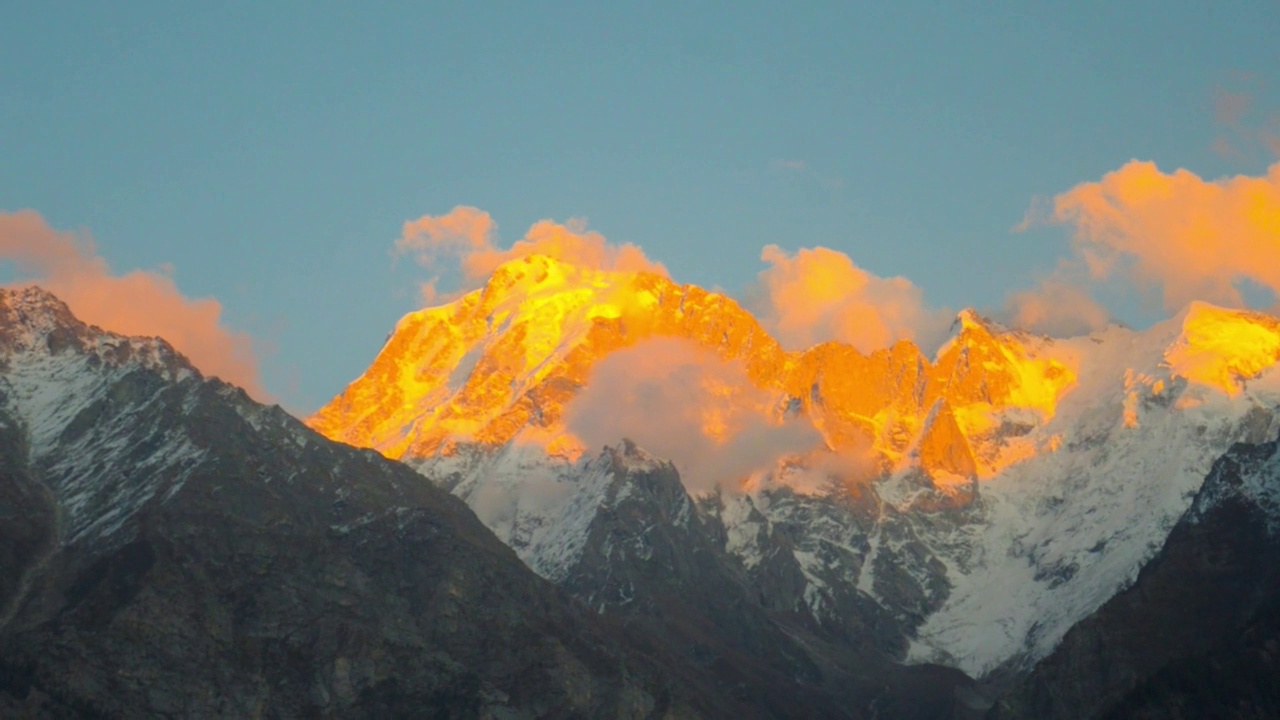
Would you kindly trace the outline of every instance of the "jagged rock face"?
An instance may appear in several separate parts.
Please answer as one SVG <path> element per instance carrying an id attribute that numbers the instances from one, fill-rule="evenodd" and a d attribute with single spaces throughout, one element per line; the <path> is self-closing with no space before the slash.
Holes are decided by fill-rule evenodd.
<path id="1" fill-rule="evenodd" d="M 985 463 L 976 461 L 969 446 L 978 443 L 998 445 L 1000 439 L 991 437 L 1005 415 L 1022 416 L 1037 424 L 1052 418 L 1058 399 L 1072 387 L 1075 377 L 1071 357 L 1055 358 L 1046 351 L 1044 339 L 995 330 L 976 314 L 966 310 L 957 321 L 961 329 L 932 362 L 910 341 L 902 341 L 866 356 L 840 343 L 823 343 L 800 354 L 782 384 L 788 392 L 804 401 L 806 410 L 834 450 L 871 447 L 888 461 L 899 461 L 918 443 L 928 443 L 931 448 L 921 454 L 927 472 L 935 469 L 967 477 L 988 476 L 1001 468 L 996 447 L 987 448 Z M 942 407 L 945 438 L 930 441 L 928 429 L 938 407 Z M 943 447 L 959 440 L 960 448 Z"/>
<path id="2" fill-rule="evenodd" d="M 921 610 L 894 613 L 844 579 L 848 567 L 826 573 L 820 613 L 815 613 L 810 568 L 796 559 L 803 555 L 858 564 L 863 557 L 810 533 L 810 527 L 836 527 L 854 517 L 874 527 L 878 511 L 871 493 L 841 505 L 793 494 L 796 509 L 787 523 L 778 517 L 787 500 L 770 495 L 772 520 L 750 506 L 751 497 L 728 492 L 691 498 L 671 464 L 654 458 L 625 442 L 621 447 L 569 464 L 537 456 L 526 448 L 508 448 L 496 454 L 467 451 L 423 464 L 420 470 L 465 500 L 533 568 L 606 618 L 627 626 L 673 655 L 673 662 L 706 668 L 725 686 L 772 714 L 836 717 L 892 707 L 894 717 L 934 717 L 933 711 L 954 701 L 954 692 L 970 682 L 962 673 L 941 673 L 932 684 L 920 680 L 937 668 L 911 669 L 897 663 L 907 649 L 906 630 L 919 622 Z M 935 607 L 947 585 L 884 571 L 879 581 L 886 593 L 896 590 L 925 607 Z M 876 563 L 893 568 L 893 550 L 884 549 Z M 911 539 L 900 544 L 918 550 Z"/>
<path id="3" fill-rule="evenodd" d="M 934 410 L 928 418 L 918 446 L 918 454 L 921 468 L 931 475 L 947 474 L 967 478 L 975 476 L 977 472 L 977 466 L 967 440 L 957 421 L 949 403 L 945 400 L 939 400 Z"/>
<path id="4" fill-rule="evenodd" d="M 714 540 L 720 528 L 708 527 L 693 505 L 672 465 L 654 461 L 631 445 L 606 453 L 611 479 L 606 507 L 592 519 L 581 556 L 566 572 L 559 585 L 599 612 L 626 618 L 626 622 L 674 653 L 685 655 L 685 661 L 716 668 L 725 683 L 746 696 L 766 715 L 838 716 L 850 712 L 853 702 L 842 707 L 827 700 L 829 689 L 845 689 L 833 680 L 844 676 L 850 697 L 858 696 L 851 677 L 831 667 L 829 688 L 823 689 L 824 674 L 802 647 L 770 620 L 766 612 L 746 590 L 737 567 Z"/>
<path id="5" fill-rule="evenodd" d="M 1188 512 L 1170 534 L 1159 554 L 1144 568 L 1133 585 L 1114 597 L 1068 633 L 1061 644 L 991 713 L 997 717 L 1057 718 L 1280 717 L 1280 458 L 1275 441 L 1262 445 L 1239 445 L 1217 462 Z"/>
<path id="6" fill-rule="evenodd" d="M 1051 416 L 1055 399 L 1073 383 L 1072 370 L 1054 359 L 1036 359 L 1035 342 L 1026 337 L 996 336 L 977 315 L 965 314 L 960 333 L 933 364 L 909 341 L 867 356 L 847 345 L 827 342 L 802 352 L 785 351 L 750 314 L 730 298 L 648 273 L 620 273 L 581 268 L 537 255 L 502 265 L 484 287 L 450 304 L 412 313 L 403 318 L 369 369 L 307 423 L 330 438 L 376 449 L 392 458 L 419 459 L 451 451 L 459 441 L 497 448 L 519 436 L 575 458 L 584 450 L 563 427 L 565 407 L 589 381 L 594 366 L 614 351 L 654 338 L 678 338 L 711 350 L 725 360 L 740 361 L 752 383 L 775 394 L 777 407 L 797 406 L 824 435 L 828 446 L 841 451 L 873 448 L 889 462 L 898 460 L 917 440 L 934 406 L 943 399 L 960 412 L 957 429 L 964 434 L 986 433 L 999 413 L 1011 408 Z"/>
<path id="7" fill-rule="evenodd" d="M 707 495 L 697 505 L 686 492 L 674 467 L 625 442 L 621 448 L 606 450 L 596 463 L 606 481 L 598 511 L 590 515 L 579 554 L 557 572 L 558 585 L 604 616 L 617 619 L 681 662 L 713 671 L 721 684 L 767 716 L 845 717 L 888 712 L 893 718 L 937 717 L 971 681 L 961 673 L 904 667 L 895 660 L 903 654 L 903 626 L 874 602 L 852 590 L 836 599 L 841 612 L 815 619 L 805 601 L 803 571 L 788 550 L 790 541 L 783 531 L 758 538 L 766 548 L 761 561 L 748 568 L 727 549 L 723 496 Z"/>
<path id="8" fill-rule="evenodd" d="M 753 716 L 750 705 L 717 691 L 710 673 L 641 649 L 627 630 L 609 627 L 529 571 L 457 500 L 396 462 L 323 439 L 280 410 L 255 404 L 241 391 L 200 375 L 162 341 L 114 336 L 79 323 L 51 295 L 30 290 L 0 293 L 0 563 L 7 582 L 0 585 L 0 715 L 12 717 L 694 717 Z"/>

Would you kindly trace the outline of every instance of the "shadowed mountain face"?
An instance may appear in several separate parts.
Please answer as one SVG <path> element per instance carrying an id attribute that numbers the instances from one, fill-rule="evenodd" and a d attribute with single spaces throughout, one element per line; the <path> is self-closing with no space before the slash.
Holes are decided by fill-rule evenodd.
<path id="1" fill-rule="evenodd" d="M 52 296 L 33 290 L 0 294 L 0 569 L 8 581 L 0 585 L 0 715 L 46 717 L 555 717 L 746 717 L 767 715 L 754 701 L 763 693 L 779 693 L 768 674 L 740 677 L 741 690 L 727 692 L 721 681 L 743 675 L 732 662 L 716 671 L 676 663 L 679 657 L 593 615 L 532 573 L 458 501 L 411 470 L 376 454 L 326 441 L 280 410 L 256 405 L 236 388 L 202 378 L 161 340 L 121 338 L 80 324 Z M 794 692 L 787 715 L 844 714 L 816 691 L 811 699 Z"/>
<path id="2" fill-rule="evenodd" d="M 1132 586 L 1116 595 L 1066 635 L 1063 641 L 991 714 L 1001 718 L 1188 718 L 1209 717 L 1280 718 L 1280 456 L 1275 442 L 1258 445 L 1238 445 L 1218 461 L 1187 513 L 1173 529 L 1159 554 L 1143 569 Z"/>
<path id="3" fill-rule="evenodd" d="M 842 622 L 822 625 L 804 611 L 802 571 L 786 553 L 774 552 L 777 563 L 748 572 L 737 558 L 725 551 L 726 533 L 717 496 L 704 498 L 700 509 L 687 494 L 674 467 L 625 442 L 621 448 L 606 450 L 591 470 L 603 482 L 601 507 L 589 517 L 580 555 L 564 569 L 556 584 L 605 617 L 618 619 L 678 662 L 711 673 L 727 692 L 752 697 L 751 704 L 766 716 L 874 716 L 904 718 L 948 717 L 961 703 L 960 695 L 974 684 L 962 672 L 936 666 L 906 666 L 896 662 L 903 645 L 901 625 L 875 603 L 852 595 L 842 599 Z M 835 710 L 800 710 L 824 697 L 835 698 Z M 780 551 L 788 541 L 781 534 L 763 541 Z"/>

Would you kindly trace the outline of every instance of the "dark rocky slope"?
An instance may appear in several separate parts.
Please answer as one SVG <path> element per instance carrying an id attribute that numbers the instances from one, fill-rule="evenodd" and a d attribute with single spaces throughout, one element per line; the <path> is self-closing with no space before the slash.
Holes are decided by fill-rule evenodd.
<path id="1" fill-rule="evenodd" d="M 1275 442 L 1257 445 L 1239 445 L 1218 461 L 1188 512 L 1174 528 L 1160 553 L 1143 569 L 1133 585 L 1104 604 L 1096 613 L 1072 629 L 1054 651 L 990 713 L 997 718 L 1194 718 L 1209 717 L 1280 718 L 1280 513 L 1274 501 L 1280 496 L 1280 459 Z"/>
<path id="2" fill-rule="evenodd" d="M 779 550 L 789 540 L 783 531 L 760 538 L 767 559 L 751 573 L 726 548 L 726 531 L 719 519 L 715 495 L 706 498 L 702 509 L 690 498 L 674 466 L 651 457 L 628 442 L 606 453 L 611 480 L 600 506 L 590 523 L 582 555 L 557 584 L 595 610 L 638 632 L 679 664 L 699 667 L 717 678 L 718 683 L 771 717 L 855 717 L 930 718 L 949 717 L 965 704 L 960 699 L 973 682 L 960 671 L 934 666 L 909 667 L 896 662 L 895 636 L 902 631 L 893 618 L 872 603 L 842 605 L 845 625 L 834 629 L 816 622 L 805 606 L 801 570 L 791 554 Z"/>

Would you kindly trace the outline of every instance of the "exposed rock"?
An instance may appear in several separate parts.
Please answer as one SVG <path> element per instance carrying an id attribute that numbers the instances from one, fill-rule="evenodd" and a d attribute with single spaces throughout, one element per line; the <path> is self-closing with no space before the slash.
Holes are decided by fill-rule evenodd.
<path id="1" fill-rule="evenodd" d="M 1119 718 L 1214 717 L 1267 718 L 1280 716 L 1280 664 L 1274 652 L 1280 633 L 1280 548 L 1275 501 L 1280 495 L 1280 460 L 1275 442 L 1258 445 L 1238 445 L 1216 464 L 1189 511 L 1170 534 L 1159 554 L 1141 572 L 1135 582 L 1066 634 L 1060 646 L 992 711 L 995 718 Z"/>
<path id="2" fill-rule="evenodd" d="M 948 475 L 957 476 L 966 481 L 977 475 L 977 466 L 968 442 L 959 426 L 949 403 L 940 399 L 926 420 L 917 451 L 921 468 L 935 478 Z"/>

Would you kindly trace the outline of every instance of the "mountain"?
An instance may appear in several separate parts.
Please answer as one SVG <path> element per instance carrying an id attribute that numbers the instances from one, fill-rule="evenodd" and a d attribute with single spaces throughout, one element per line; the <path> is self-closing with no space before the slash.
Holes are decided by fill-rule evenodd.
<path id="1" fill-rule="evenodd" d="M 705 647 L 673 642 L 694 633 L 718 640 L 724 650 L 800 678 L 869 678 L 895 690 L 859 695 L 878 711 L 925 675 L 934 694 L 920 707 L 974 717 L 1064 644 L 1070 631 L 1137 582 L 1197 500 L 1216 462 L 1238 443 L 1262 444 L 1275 438 L 1280 397 L 1280 322 L 1270 316 L 1196 304 L 1142 332 L 1115 326 L 1088 336 L 1058 340 L 1006 329 L 967 309 L 958 315 L 951 340 L 930 357 L 907 340 L 867 355 L 838 341 L 787 351 L 731 298 L 650 274 L 599 271 L 533 255 L 501 266 L 486 286 L 448 304 L 412 313 L 401 320 L 367 372 L 307 422 L 320 433 L 400 459 L 460 498 L 530 567 L 609 619 L 646 626 L 690 661 L 706 656 Z M 750 400 L 689 424 L 678 393 L 654 394 L 628 429 L 645 437 L 607 438 L 602 452 L 582 440 L 634 409 L 626 373 L 669 357 L 668 341 L 716 359 L 688 365 L 706 377 L 681 386 L 719 412 L 721 398 Z M 654 451 L 671 434 L 705 436 L 697 447 L 756 462 L 728 466 L 709 484 L 695 461 Z M 753 455 L 777 433 L 798 427 L 811 432 L 777 452 Z M 719 620 L 726 598 L 735 603 L 737 623 Z M 641 377 L 641 391 L 664 380 L 660 372 Z M 667 373 L 678 381 L 688 367 Z"/>
<path id="2" fill-rule="evenodd" d="M 451 449 L 461 439 L 495 448 L 520 438 L 546 443 L 550 452 L 578 457 L 584 450 L 566 437 L 561 423 L 565 404 L 584 386 L 595 363 L 612 352 L 652 337 L 687 337 L 716 348 L 724 357 L 743 359 L 752 378 L 762 383 L 777 375 L 786 355 L 749 314 L 727 297 L 692 286 L 680 286 L 657 274 L 600 271 L 533 255 L 498 267 L 485 287 L 446 305 L 405 315 L 369 369 L 342 393 L 308 420 L 309 425 L 326 436 L 360 446 L 373 448 L 392 458 L 425 458 Z"/>
<path id="3" fill-rule="evenodd" d="M 1280 559 L 1280 455 L 1276 441 L 1260 444 L 1240 444 L 1219 459 L 1156 557 L 1142 569 L 1135 582 L 1066 634 L 1061 644 L 1034 668 L 996 709 L 998 717 L 1059 718 L 1107 717 L 1114 718 L 1210 717 L 1271 718 L 1280 716 Z"/>
<path id="4" fill-rule="evenodd" d="M 789 692 L 785 715 L 851 716 L 819 688 L 731 662 L 712 667 L 684 663 L 679 655 L 587 609 L 527 569 L 463 504 L 404 466 L 372 452 L 328 441 L 278 408 L 255 404 L 239 389 L 201 375 L 162 339 L 121 337 L 81 323 L 56 298 L 36 288 L 0 291 L 0 578 L 0 717 L 762 717 Z"/>
<path id="5" fill-rule="evenodd" d="M 970 442 L 984 442 L 1010 414 L 1051 415 L 1056 398 L 1075 378 L 1069 367 L 1039 353 L 1039 343 L 1025 336 L 998 339 L 974 312 L 960 314 L 961 334 L 932 363 L 909 341 L 866 357 L 850 346 L 829 342 L 802 352 L 787 352 L 733 299 L 648 272 L 596 271 L 535 254 L 498 267 L 485 286 L 449 304 L 405 315 L 367 371 L 307 421 L 325 436 L 411 460 L 451 454 L 459 442 L 497 448 L 514 441 L 541 445 L 549 454 L 577 458 L 586 449 L 564 427 L 565 408 L 586 385 L 595 366 L 613 352 L 657 338 L 675 338 L 712 351 L 723 360 L 740 362 L 750 382 L 803 409 L 832 449 L 847 450 L 870 444 L 884 457 L 895 459 L 906 453 L 934 418 L 959 420 Z M 986 442 L 978 459 L 962 444 L 950 455 L 925 450 L 924 465 L 942 472 L 990 471 L 1002 464 L 1003 442 Z"/>

